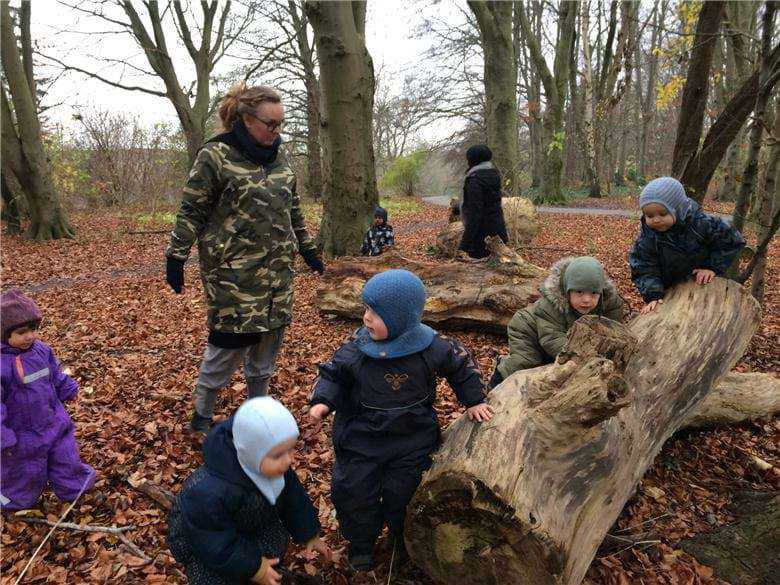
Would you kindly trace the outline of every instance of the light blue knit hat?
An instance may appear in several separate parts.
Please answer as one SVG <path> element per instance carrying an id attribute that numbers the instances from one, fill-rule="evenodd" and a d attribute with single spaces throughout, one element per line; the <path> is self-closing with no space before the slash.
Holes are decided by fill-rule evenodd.
<path id="1" fill-rule="evenodd" d="M 269 451 L 282 442 L 298 437 L 299 431 L 294 417 L 281 403 L 270 397 L 258 397 L 245 401 L 233 417 L 233 440 L 240 466 L 247 475 L 271 504 L 275 504 L 285 484 L 284 477 L 269 477 L 260 472 L 261 462 Z"/>
<path id="2" fill-rule="evenodd" d="M 676 221 L 685 219 L 690 212 L 692 200 L 686 196 L 684 187 L 676 178 L 666 176 L 657 178 L 651 181 L 645 186 L 640 195 L 639 204 L 640 208 L 653 203 L 657 203 L 663 205 Z"/>

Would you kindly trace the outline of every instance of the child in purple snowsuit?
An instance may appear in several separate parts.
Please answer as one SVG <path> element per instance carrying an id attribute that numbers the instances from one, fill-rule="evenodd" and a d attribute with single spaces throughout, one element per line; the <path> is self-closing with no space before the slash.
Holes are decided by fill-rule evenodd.
<path id="1" fill-rule="evenodd" d="M 4 510 L 26 509 L 35 505 L 49 481 L 57 497 L 62 501 L 72 501 L 95 483 L 95 470 L 81 461 L 74 433 L 74 426 L 62 403 L 75 397 L 78 390 L 78 384 L 62 370 L 50 347 L 37 339 L 36 330 L 42 317 L 36 304 L 16 288 L 0 295 L 0 315 L 2 331 L 2 343 L 0 347 L 0 446 L 2 458 L 0 462 L 0 503 Z"/>

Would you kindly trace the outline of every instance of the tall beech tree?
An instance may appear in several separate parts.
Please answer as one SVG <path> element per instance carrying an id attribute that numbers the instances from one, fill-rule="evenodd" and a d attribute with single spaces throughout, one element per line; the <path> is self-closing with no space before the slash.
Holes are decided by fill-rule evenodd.
<path id="1" fill-rule="evenodd" d="M 480 0 L 469 0 L 468 4 L 476 19 L 480 34 L 484 60 L 484 75 L 487 133 L 488 143 L 493 151 L 493 161 L 501 172 L 505 187 L 512 193 L 518 193 L 517 168 L 518 151 L 517 82 L 518 67 L 513 38 L 513 8 L 518 4 L 513 2 L 499 2 Z"/>
<path id="2" fill-rule="evenodd" d="M 21 38 L 23 47 L 21 53 L 17 44 L 10 7 L 6 1 L 0 4 L 0 48 L 3 73 L 8 88 L 1 86 L 2 160 L 3 174 L 12 174 L 18 182 L 26 199 L 31 222 L 25 235 L 31 239 L 44 240 L 74 237 L 74 231 L 70 224 L 55 192 L 41 136 L 41 129 L 36 103 L 30 34 L 31 2 L 23 2 L 20 11 Z"/>
<path id="3" fill-rule="evenodd" d="M 345 2 L 332 2 L 316 0 L 305 2 L 305 12 L 314 30 L 316 50 L 320 66 L 320 87 L 322 95 L 322 118 L 324 195 L 323 200 L 324 211 L 318 239 L 323 250 L 329 256 L 353 254 L 359 251 L 363 235 L 369 224 L 378 201 L 378 193 L 376 185 L 372 119 L 375 85 L 373 64 L 365 43 L 366 3 L 361 1 Z"/>
<path id="4" fill-rule="evenodd" d="M 720 26 L 723 3 L 714 0 L 703 3 L 697 26 L 688 74 L 684 88 L 672 165 L 672 174 L 679 178 L 692 198 L 701 202 L 706 194 L 711 179 L 728 148 L 755 107 L 760 94 L 771 90 L 780 78 L 780 43 L 775 44 L 755 66 L 752 73 L 741 85 L 711 125 L 705 137 L 701 139 L 705 109 L 708 94 L 714 41 Z"/>
<path id="5" fill-rule="evenodd" d="M 553 68 L 551 72 L 543 53 L 539 39 L 535 37 L 531 24 L 524 10 L 517 10 L 524 38 L 527 42 L 534 65 L 541 79 L 545 94 L 545 108 L 542 118 L 542 141 L 543 171 L 540 200 L 549 203 L 561 203 L 565 201 L 561 186 L 563 166 L 564 134 L 564 110 L 569 80 L 570 54 L 575 34 L 576 15 L 579 8 L 579 1 L 567 1 L 560 4 L 558 10 L 558 29 Z"/>

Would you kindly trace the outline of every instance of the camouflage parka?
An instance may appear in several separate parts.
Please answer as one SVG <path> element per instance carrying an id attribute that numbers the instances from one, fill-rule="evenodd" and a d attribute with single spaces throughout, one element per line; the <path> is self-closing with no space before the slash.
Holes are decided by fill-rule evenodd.
<path id="1" fill-rule="evenodd" d="M 183 199 L 165 256 L 186 261 L 193 243 L 197 238 L 200 268 L 208 309 L 208 325 L 211 330 L 229 333 L 255 333 L 273 330 L 289 324 L 292 316 L 294 265 L 296 252 L 315 251 L 315 247 L 307 232 L 296 192 L 296 177 L 281 151 L 268 166 L 259 165 L 247 158 L 236 148 L 223 142 L 208 142 L 199 152 L 185 185 Z"/>

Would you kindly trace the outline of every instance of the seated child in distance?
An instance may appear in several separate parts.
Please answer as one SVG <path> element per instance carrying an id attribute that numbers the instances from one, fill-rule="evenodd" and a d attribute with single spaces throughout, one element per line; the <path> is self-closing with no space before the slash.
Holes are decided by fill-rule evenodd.
<path id="1" fill-rule="evenodd" d="M 639 203 L 642 211 L 641 230 L 629 255 L 632 278 L 646 305 L 642 310 L 643 314 L 652 311 L 663 299 L 668 288 L 693 276 L 698 284 L 703 285 L 712 281 L 715 276 L 724 276 L 729 267 L 745 245 L 742 235 L 726 221 L 701 212 L 697 203 L 686 196 L 683 185 L 673 177 L 661 177 L 649 182 L 642 191 Z"/>
<path id="2" fill-rule="evenodd" d="M 0 295 L 0 317 L 2 321 L 1 370 L 0 368 L 1 418 L 0 447 L 2 451 L 2 469 L 0 483 L 0 504 L 4 510 L 17 510 L 33 507 L 49 482 L 52 486 L 55 494 L 62 501 L 72 501 L 94 485 L 96 474 L 94 469 L 82 462 L 74 434 L 74 425 L 62 403 L 76 398 L 79 384 L 63 371 L 51 348 L 38 339 L 37 332 L 42 316 L 35 302 L 16 288 Z"/>
<path id="3" fill-rule="evenodd" d="M 269 397 L 258 397 L 246 401 L 231 418 L 214 426 L 203 444 L 204 463 L 187 478 L 169 516 L 168 544 L 175 559 L 184 565 L 190 585 L 238 585 L 250 582 L 271 585 L 282 583 L 283 574 L 290 573 L 279 565 L 291 539 L 330 558 L 330 550 L 318 536 L 320 529 L 317 511 L 291 466 L 299 431 L 292 414 L 280 403 Z"/>
<path id="4" fill-rule="evenodd" d="M 374 213 L 373 225 L 365 234 L 361 250 L 362 255 L 377 256 L 386 250 L 386 249 L 395 245 L 394 238 L 394 231 L 391 225 L 387 224 L 388 218 L 387 212 L 384 208 L 377 206 Z"/>
<path id="5" fill-rule="evenodd" d="M 403 530 L 406 507 L 420 482 L 422 473 L 431 466 L 431 456 L 438 446 L 440 430 L 435 409 L 437 377 L 445 377 L 454 390 L 460 403 L 466 406 L 469 418 L 478 422 L 489 420 L 493 410 L 484 402 L 485 394 L 479 370 L 467 349 L 454 339 L 443 336 L 421 322 L 426 296 L 424 285 L 416 275 L 404 270 L 390 270 L 374 276 L 365 283 L 362 295 L 366 308 L 361 329 L 339 348 L 329 362 L 322 364 L 311 402 L 310 415 L 318 421 L 332 411 L 336 412 L 332 430 L 336 460 L 332 475 L 331 496 L 343 535 L 349 543 L 349 561 L 354 570 L 370 570 L 373 566 L 373 547 L 386 521 L 396 543 L 403 547 Z"/>
<path id="6" fill-rule="evenodd" d="M 551 267 L 549 276 L 540 287 L 541 298 L 532 305 L 516 312 L 507 327 L 510 354 L 499 361 L 490 383 L 491 389 L 518 370 L 527 369 L 553 362 L 564 346 L 567 332 L 578 318 L 588 313 L 603 316 L 616 321 L 623 321 L 624 304 L 613 282 L 606 277 L 602 265 L 595 258 L 585 256 L 575 258 L 569 257 L 559 260 Z"/>

